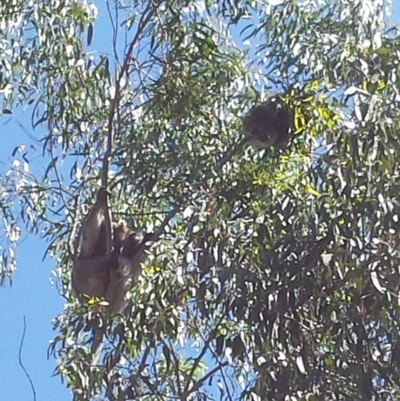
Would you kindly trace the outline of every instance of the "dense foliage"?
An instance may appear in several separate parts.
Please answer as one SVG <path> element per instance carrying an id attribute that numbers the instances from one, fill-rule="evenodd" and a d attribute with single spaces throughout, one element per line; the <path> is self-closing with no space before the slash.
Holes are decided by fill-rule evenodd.
<path id="1" fill-rule="evenodd" d="M 283 400 L 395 400 L 400 397 L 399 268 L 400 118 L 400 31 L 389 24 L 382 1 L 345 0 L 327 1 L 242 1 L 138 1 L 89 3 L 81 0 L 40 1 L 4 0 L 0 6 L 0 93 L 4 115 L 14 115 L 21 106 L 31 113 L 34 132 L 26 146 L 14 149 L 12 166 L 1 174 L 0 202 L 6 239 L 0 272 L 4 281 L 11 278 L 16 265 L 21 227 L 49 241 L 48 256 L 54 258 L 66 308 L 55 321 L 56 334 L 50 349 L 60 364 L 57 371 L 78 401 L 101 395 L 110 400 L 206 400 L 210 399 Z M 103 364 L 94 370 L 86 368 L 91 329 L 98 321 L 90 306 L 79 306 L 69 287 L 70 258 L 78 223 L 97 194 L 109 132 L 115 135 L 109 172 L 114 217 L 150 232 L 169 222 L 133 294 L 129 318 L 116 317 L 108 333 Z M 295 113 L 295 133 L 287 147 L 261 151 L 248 147 L 221 165 L 221 161 L 242 138 L 241 118 L 259 100 L 282 92 Z M 48 164 L 43 170 L 28 161 L 43 153 Z"/>

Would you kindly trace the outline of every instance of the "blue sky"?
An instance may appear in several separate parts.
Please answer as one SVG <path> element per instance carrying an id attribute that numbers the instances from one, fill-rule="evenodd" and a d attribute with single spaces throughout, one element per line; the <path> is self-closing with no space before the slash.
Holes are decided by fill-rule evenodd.
<path id="1" fill-rule="evenodd" d="M 62 401 L 71 399 L 70 391 L 65 389 L 59 377 L 51 377 L 57 362 L 53 358 L 47 359 L 47 351 L 50 340 L 54 337 L 51 322 L 63 309 L 63 300 L 54 286 L 50 282 L 53 265 L 51 260 L 41 261 L 47 244 L 32 236 L 25 236 L 17 250 L 18 268 L 13 277 L 13 286 L 0 288 L 0 315 L 1 319 L 0 340 L 0 393 L 2 400 L 13 401 L 33 400 L 33 394 L 28 380 L 19 364 L 19 349 L 23 331 L 23 319 L 26 318 L 26 331 L 25 340 L 22 351 L 22 361 L 32 379 L 37 395 L 37 400 L 52 401 Z M 0 118 L 1 133 L 3 141 L 0 150 L 0 168 L 3 172 L 7 170 L 11 160 L 11 153 L 15 146 L 29 142 L 27 136 L 16 122 L 7 115 Z M 109 51 L 104 45 L 110 43 L 110 34 L 107 14 L 102 1 L 98 0 L 100 11 L 99 18 L 95 26 L 93 43 L 90 50 Z M 24 114 L 20 110 L 14 111 L 23 125 L 29 130 L 30 124 L 30 116 L 29 111 Z M 400 18 L 400 0 L 393 0 L 395 13 L 393 20 L 397 22 Z"/>

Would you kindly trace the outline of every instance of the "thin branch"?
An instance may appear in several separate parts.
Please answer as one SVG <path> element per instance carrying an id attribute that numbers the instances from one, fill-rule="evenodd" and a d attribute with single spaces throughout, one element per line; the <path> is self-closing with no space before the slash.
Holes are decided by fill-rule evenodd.
<path id="1" fill-rule="evenodd" d="M 175 216 L 179 209 L 178 207 L 174 207 L 168 214 L 165 218 L 160 226 L 157 230 L 153 235 L 156 241 L 157 240 L 158 240 L 160 236 L 164 233 L 165 228 L 169 223 L 172 218 L 175 217 Z"/>
<path id="2" fill-rule="evenodd" d="M 233 401 L 232 395 L 231 394 L 229 390 L 228 384 L 226 380 L 225 374 L 222 368 L 222 364 L 220 359 L 214 350 L 210 347 L 208 347 L 208 348 L 216 361 L 217 361 L 218 367 L 220 368 L 222 379 L 224 383 L 226 389 L 228 400 Z M 200 335 L 204 342 L 206 342 L 211 343 L 210 339 L 210 335 L 206 341 L 206 337 L 202 335 L 202 332 L 200 328 L 195 324 L 197 331 Z M 225 316 L 222 314 L 216 326 L 214 327 L 217 329 L 220 324 L 224 318 Z"/>
<path id="3" fill-rule="evenodd" d="M 211 350 L 210 346 L 212 339 L 213 341 L 213 336 L 209 335 L 207 339 L 204 338 L 204 336 L 201 336 L 204 342 L 204 345 L 200 353 L 195 360 L 190 371 L 189 375 L 189 379 L 192 379 L 197 368 L 204 355 L 206 354 L 207 350 Z M 222 314 L 219 320 L 214 327 L 218 328 L 222 321 L 224 317 Z M 189 382 L 188 380 L 187 384 L 184 389 L 185 393 L 187 393 L 189 389 Z M 199 333 L 201 333 L 201 330 L 198 330 Z"/>
<path id="4" fill-rule="evenodd" d="M 74 222 L 71 229 L 69 238 L 68 243 L 69 244 L 70 244 L 72 240 L 72 259 L 75 264 L 77 256 L 80 242 L 80 238 L 82 233 L 82 226 L 81 226 L 78 231 L 78 222 L 80 219 L 79 211 L 80 209 L 80 201 L 79 196 L 75 196 L 74 208 L 75 212 L 74 214 L 75 218 L 74 217 Z M 70 245 L 68 245 L 69 249 L 70 251 Z"/>
<path id="5" fill-rule="evenodd" d="M 223 167 L 233 156 L 241 151 L 246 143 L 249 141 L 249 137 L 244 137 L 241 141 L 234 145 L 230 151 L 221 159 L 217 166 L 215 170 L 216 173 L 219 173 L 222 169 Z"/>
<path id="6" fill-rule="evenodd" d="M 106 4 L 107 10 L 109 17 L 110 22 L 112 26 L 113 36 L 112 43 L 113 41 L 113 48 L 115 60 L 119 61 L 118 60 L 117 43 L 118 37 L 118 30 L 116 27 L 119 25 L 118 20 L 118 7 L 115 7 L 115 17 L 116 23 L 114 24 L 113 16 L 112 15 L 110 6 L 110 2 L 107 1 Z"/>
<path id="7" fill-rule="evenodd" d="M 33 382 L 22 361 L 22 349 L 25 337 L 26 331 L 26 319 L 24 315 L 23 322 L 23 332 L 19 348 L 19 364 L 27 377 L 31 387 L 33 395 L 33 400 L 36 401 L 37 397 L 36 396 L 36 391 Z"/>
<path id="8" fill-rule="evenodd" d="M 183 398 L 182 399 L 186 400 L 189 396 L 192 393 L 196 391 L 212 376 L 219 370 L 222 370 L 222 368 L 229 365 L 228 361 L 223 363 L 220 363 L 218 366 L 213 369 L 202 378 L 197 381 L 192 388 L 183 394 Z"/>
<path id="9" fill-rule="evenodd" d="M 148 10 L 151 8 L 151 2 L 149 2 L 148 6 L 144 13 L 143 13 L 138 25 L 138 29 L 135 36 L 130 44 L 124 60 L 124 64 L 122 66 L 116 82 L 115 96 L 111 104 L 108 121 L 108 148 L 107 152 L 103 161 L 103 166 L 102 170 L 108 172 L 108 168 L 109 162 L 111 156 L 112 142 L 112 135 L 109 133 L 113 132 L 113 125 L 115 110 L 118 108 L 119 104 L 121 88 L 121 84 L 122 80 L 126 74 L 129 67 L 129 63 L 132 57 L 133 51 L 135 46 L 138 42 L 142 31 L 144 26 L 149 22 L 154 12 Z M 108 180 L 102 176 L 102 185 Z"/>
<path id="10" fill-rule="evenodd" d="M 179 358 L 177 358 L 176 354 L 173 348 L 174 347 L 168 347 L 168 346 L 165 341 L 162 340 L 162 343 L 169 349 L 172 356 L 174 360 L 174 368 L 177 381 L 177 389 L 180 401 L 181 400 L 186 400 L 186 397 L 184 396 L 183 395 L 180 378 L 180 363 Z"/>
<path id="11" fill-rule="evenodd" d="M 114 142 L 114 118 L 115 112 L 118 108 L 120 99 L 121 83 L 128 69 L 130 59 L 132 58 L 133 51 L 135 46 L 138 41 L 143 28 L 148 22 L 152 16 L 152 12 L 150 12 L 146 15 L 151 6 L 150 2 L 147 9 L 143 14 L 139 24 L 137 32 L 128 49 L 120 72 L 116 82 L 115 96 L 111 104 L 108 121 L 107 148 L 103 159 L 103 163 L 101 171 L 101 184 L 103 188 L 108 188 L 108 175 Z M 113 246 L 112 219 L 111 214 L 107 199 L 107 212 L 105 215 L 106 249 L 108 253 L 112 250 Z"/>

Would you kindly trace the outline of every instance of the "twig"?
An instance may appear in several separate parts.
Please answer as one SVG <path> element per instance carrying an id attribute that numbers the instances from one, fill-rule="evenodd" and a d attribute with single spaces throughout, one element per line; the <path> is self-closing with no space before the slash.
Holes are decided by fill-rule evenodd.
<path id="1" fill-rule="evenodd" d="M 197 368 L 199 364 L 203 357 L 209 349 L 211 352 L 211 348 L 210 345 L 214 338 L 210 333 L 207 339 L 206 339 L 200 334 L 204 343 L 204 345 L 199 355 L 196 357 L 191 369 L 189 373 L 189 379 L 192 379 Z M 220 318 L 214 327 L 218 328 L 225 316 L 221 315 Z M 186 385 L 184 391 L 186 394 L 189 390 L 190 380 L 189 380 Z M 198 329 L 198 332 L 201 333 L 201 329 L 200 331 L 198 327 L 195 328 Z"/>
<path id="2" fill-rule="evenodd" d="M 31 387 L 33 395 L 33 400 L 36 401 L 37 397 L 36 396 L 36 391 L 33 382 L 22 361 L 22 349 L 25 337 L 26 329 L 26 319 L 24 315 L 23 322 L 24 322 L 23 327 L 23 332 L 19 348 L 19 364 L 27 377 Z"/>
<path id="3" fill-rule="evenodd" d="M 79 196 L 76 196 L 75 199 L 74 205 L 75 215 L 75 219 L 74 223 L 70 232 L 70 235 L 68 243 L 70 244 L 71 238 L 72 240 L 72 247 L 73 245 L 72 254 L 72 259 L 73 263 L 75 263 L 77 259 L 80 240 L 80 238 L 82 234 L 82 224 L 78 231 L 78 227 L 77 229 L 79 218 L 79 209 L 80 207 Z"/>
<path id="4" fill-rule="evenodd" d="M 157 230 L 153 235 L 154 235 L 155 240 L 158 240 L 160 236 L 164 233 L 165 228 L 168 224 L 171 219 L 175 216 L 179 209 L 178 207 L 174 207 L 168 214 L 165 218 L 160 226 Z"/>
<path id="5" fill-rule="evenodd" d="M 191 394 L 196 391 L 211 377 L 217 372 L 223 368 L 229 365 L 229 363 L 228 362 L 224 362 L 222 363 L 221 363 L 209 372 L 195 383 L 192 387 L 192 388 L 185 392 L 182 396 L 184 400 L 188 398 L 190 394 Z"/>
<path id="6" fill-rule="evenodd" d="M 233 146 L 233 147 L 220 161 L 217 166 L 215 170 L 216 173 L 219 173 L 222 169 L 226 162 L 230 160 L 233 156 L 241 151 L 246 143 L 248 142 L 250 138 L 248 137 L 244 137 L 240 142 Z"/>

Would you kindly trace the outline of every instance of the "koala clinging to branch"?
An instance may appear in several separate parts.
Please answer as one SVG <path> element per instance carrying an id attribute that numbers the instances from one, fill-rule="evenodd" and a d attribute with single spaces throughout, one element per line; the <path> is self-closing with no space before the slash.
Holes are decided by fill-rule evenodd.
<path id="1" fill-rule="evenodd" d="M 94 297 L 104 298 L 108 303 L 106 311 L 110 314 L 122 313 L 127 305 L 126 294 L 133 288 L 142 270 L 141 264 L 147 259 L 149 246 L 155 241 L 155 235 L 149 234 L 141 241 L 137 240 L 136 233 L 121 225 L 111 222 L 108 203 L 109 192 L 102 187 L 98 192 L 95 203 L 84 220 L 80 232 L 80 252 L 74 260 L 71 276 L 71 283 L 72 287 L 82 303 L 87 297 Z M 94 330 L 92 345 L 92 355 L 91 366 L 95 365 L 102 351 L 106 327 L 104 324 Z M 111 241 L 113 235 L 113 249 L 109 246 Z"/>
<path id="2" fill-rule="evenodd" d="M 83 222 L 80 235 L 80 252 L 74 262 L 71 275 L 72 288 L 82 302 L 86 296 L 104 297 L 109 304 L 106 310 L 110 313 L 121 313 L 126 305 L 125 297 L 127 292 L 131 290 L 141 272 L 141 265 L 147 258 L 147 250 L 146 241 L 151 241 L 147 235 L 143 241 L 138 240 L 135 232 L 115 223 L 111 224 L 114 233 L 113 250 L 107 250 L 107 228 L 108 200 L 109 194 L 106 189 L 102 188 L 98 192 L 96 201 Z"/>
<path id="3" fill-rule="evenodd" d="M 290 132 L 293 127 L 293 114 L 284 101 L 279 97 L 272 97 L 263 103 L 254 107 L 247 116 L 243 119 L 243 131 L 250 144 L 259 149 L 265 149 L 273 145 L 286 142 L 289 138 Z"/>
<path id="4" fill-rule="evenodd" d="M 109 312 L 114 313 L 118 313 L 122 312 L 126 305 L 125 295 L 132 289 L 136 282 L 142 271 L 141 264 L 147 260 L 148 254 L 148 245 L 154 242 L 151 234 L 146 234 L 142 242 L 137 239 L 136 233 L 121 225 L 113 224 L 114 240 L 114 250 L 118 255 L 119 264 L 117 270 L 113 269 L 110 270 L 110 278 L 106 293 L 105 298 L 109 303 Z"/>

